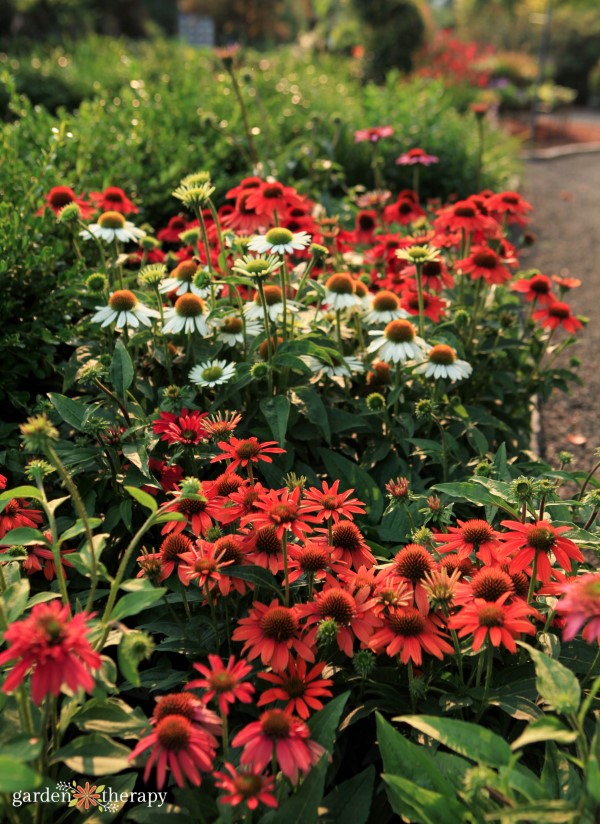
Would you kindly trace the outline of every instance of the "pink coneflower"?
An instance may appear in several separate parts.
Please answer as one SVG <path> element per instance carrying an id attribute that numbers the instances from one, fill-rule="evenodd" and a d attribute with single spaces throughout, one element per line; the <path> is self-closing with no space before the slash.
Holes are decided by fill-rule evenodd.
<path id="1" fill-rule="evenodd" d="M 274 709 L 265 711 L 256 722 L 250 723 L 237 734 L 231 743 L 233 747 L 244 746 L 240 761 L 242 765 L 248 765 L 258 772 L 262 771 L 274 758 L 282 771 L 294 785 L 298 782 L 300 772 L 307 774 L 324 752 L 324 747 L 310 739 L 310 731 L 304 722 L 283 710 Z"/>
<path id="2" fill-rule="evenodd" d="M 444 638 L 438 626 L 431 617 L 412 607 L 401 607 L 392 610 L 384 616 L 384 626 L 373 634 L 369 645 L 377 654 L 385 651 L 388 656 L 393 657 L 399 654 L 401 663 L 406 664 L 411 661 L 419 668 L 422 664 L 422 654 L 423 650 L 441 660 L 445 654 L 452 652 L 452 647 Z"/>
<path id="3" fill-rule="evenodd" d="M 520 600 L 505 604 L 511 593 L 507 592 L 492 603 L 479 598 L 465 606 L 455 615 L 450 618 L 448 624 L 449 628 L 458 630 L 458 635 L 462 638 L 473 633 L 473 651 L 477 652 L 481 647 L 486 639 L 496 648 L 502 644 L 511 654 L 517 651 L 515 640 L 522 634 L 535 635 L 536 630 L 529 618 L 538 614 L 536 610 L 525 602 Z"/>
<path id="4" fill-rule="evenodd" d="M 583 562 L 584 558 L 577 545 L 569 539 L 562 537 L 563 533 L 571 530 L 570 526 L 553 526 L 547 521 L 541 520 L 531 524 L 525 524 L 515 521 L 501 521 L 502 525 L 511 530 L 502 536 L 506 547 L 507 551 L 513 555 L 510 565 L 510 573 L 525 571 L 536 559 L 537 569 L 537 580 L 545 583 L 549 582 L 554 574 L 548 555 L 552 553 L 561 568 L 567 572 L 571 571 L 571 561 Z"/>
<path id="5" fill-rule="evenodd" d="M 366 142 L 376 143 L 380 140 L 389 137 L 393 135 L 394 131 L 393 127 L 389 126 L 379 126 L 377 127 L 371 127 L 355 131 L 354 135 L 355 143 Z"/>
<path id="6" fill-rule="evenodd" d="M 338 492 L 340 480 L 336 480 L 330 487 L 326 481 L 322 481 L 322 490 L 312 486 L 305 492 L 302 507 L 304 511 L 313 512 L 318 521 L 332 521 L 337 524 L 341 518 L 352 520 L 353 514 L 364 514 L 365 510 L 364 505 L 359 499 L 348 497 L 355 491 L 351 489 L 344 492 Z"/>
<path id="7" fill-rule="evenodd" d="M 398 157 L 395 162 L 398 165 L 421 165 L 428 166 L 439 162 L 439 157 L 427 154 L 422 148 L 413 148 Z"/>
<path id="8" fill-rule="evenodd" d="M 588 573 L 570 579 L 562 587 L 563 596 L 557 605 L 556 610 L 564 618 L 563 639 L 568 642 L 573 639 L 583 627 L 582 638 L 589 643 L 598 642 L 600 638 L 600 573 Z"/>
<path id="9" fill-rule="evenodd" d="M 214 590 L 220 585 L 223 569 L 232 564 L 232 560 L 226 561 L 217 554 L 214 544 L 200 540 L 192 547 L 190 551 L 179 555 L 178 573 L 180 579 L 185 586 L 196 585 L 205 592 Z"/>
<path id="10" fill-rule="evenodd" d="M 170 445 L 174 443 L 180 443 L 188 445 L 196 445 L 206 438 L 208 434 L 203 422 L 207 417 L 207 413 L 184 409 L 178 414 L 162 411 L 159 418 L 152 422 L 153 433 L 160 434 L 160 440 L 165 441 Z"/>
<path id="11" fill-rule="evenodd" d="M 473 553 L 485 564 L 497 563 L 506 558 L 506 552 L 503 552 L 499 534 L 491 526 L 487 521 L 479 519 L 473 519 L 466 521 L 457 520 L 458 527 L 449 527 L 448 533 L 435 533 L 434 538 L 437 543 L 442 545 L 437 548 L 440 553 L 457 552 L 460 561 L 470 557 Z"/>
<path id="12" fill-rule="evenodd" d="M 2 687 L 3 692 L 12 692 L 22 683 L 27 674 L 31 671 L 31 692 L 34 702 L 39 705 L 47 694 L 58 695 L 64 683 L 74 692 L 81 688 L 90 693 L 95 685 L 92 673 L 101 667 L 101 657 L 91 646 L 87 638 L 89 630 L 87 623 L 94 615 L 86 612 L 79 612 L 71 618 L 69 605 L 62 606 L 58 600 L 33 606 L 29 617 L 9 625 L 4 634 L 4 639 L 10 646 L 0 656 L 0 666 L 10 661 L 16 661 Z"/>
<path id="13" fill-rule="evenodd" d="M 242 770 L 238 772 L 231 763 L 225 761 L 224 768 L 229 772 L 214 771 L 215 787 L 228 793 L 219 799 L 220 803 L 235 806 L 244 803 L 248 806 L 249 810 L 255 810 L 260 803 L 273 808 L 277 807 L 278 803 L 274 793 L 274 777 L 262 775 L 260 770 Z"/>
<path id="14" fill-rule="evenodd" d="M 319 520 L 316 516 L 308 514 L 300 501 L 301 489 L 297 487 L 290 491 L 286 488 L 278 490 L 270 490 L 262 495 L 256 502 L 256 513 L 244 517 L 241 522 L 242 526 L 252 522 L 254 530 L 269 527 L 273 528 L 280 539 L 290 533 L 301 539 L 313 529 L 312 525 Z"/>
<path id="15" fill-rule="evenodd" d="M 299 616 L 301 607 L 286 607 L 274 600 L 268 606 L 259 602 L 254 602 L 248 616 L 239 620 L 232 637 L 234 641 L 245 641 L 242 653 L 247 653 L 247 657 L 252 660 L 260 656 L 262 663 L 266 666 L 271 666 L 274 671 L 281 671 L 287 669 L 292 650 L 309 662 L 314 662 L 314 655 L 309 645 L 300 639 Z"/>
<path id="16" fill-rule="evenodd" d="M 218 445 L 222 452 L 211 459 L 211 463 L 224 460 L 232 461 L 228 464 L 226 472 L 233 471 L 239 467 L 248 467 L 261 461 L 272 463 L 271 454 L 280 454 L 286 451 L 278 446 L 277 442 L 273 441 L 260 443 L 255 436 L 245 439 L 238 439 L 233 435 L 228 442 L 220 441 Z"/>
<path id="17" fill-rule="evenodd" d="M 198 689 L 207 690 L 201 700 L 207 704 L 212 698 L 216 698 L 221 714 L 226 716 L 229 712 L 229 706 L 237 700 L 243 703 L 250 703 L 255 690 L 254 686 L 245 680 L 252 668 L 249 664 L 241 660 L 236 662 L 234 656 L 230 656 L 226 666 L 218 655 L 208 655 L 209 667 L 197 663 L 192 666 L 204 677 L 190 681 L 185 689 Z"/>
<path id="18" fill-rule="evenodd" d="M 325 667 L 325 662 L 315 664 L 307 673 L 307 663 L 301 658 L 295 660 L 290 657 L 287 670 L 283 673 L 259 673 L 258 677 L 269 682 L 274 686 L 262 693 L 257 703 L 259 707 L 278 701 L 287 701 L 285 711 L 295 713 L 304 720 L 308 718 L 311 713 L 322 708 L 323 704 L 320 699 L 324 697 L 331 697 L 332 693 L 328 688 L 333 684 L 333 680 L 320 678 Z"/>

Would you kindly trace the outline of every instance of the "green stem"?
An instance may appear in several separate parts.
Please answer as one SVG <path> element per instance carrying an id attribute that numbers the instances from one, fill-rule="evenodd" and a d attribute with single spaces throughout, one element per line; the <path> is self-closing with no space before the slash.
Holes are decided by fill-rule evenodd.
<path id="1" fill-rule="evenodd" d="M 229 745 L 228 724 L 228 718 L 226 713 L 221 713 L 222 729 L 222 740 L 223 752 L 224 760 L 227 760 L 228 756 Z"/>
<path id="2" fill-rule="evenodd" d="M 69 599 L 66 584 L 66 580 L 61 560 L 60 547 L 56 522 L 53 510 L 49 507 L 47 497 L 41 480 L 37 480 L 37 486 L 42 498 L 40 502 L 45 513 L 50 528 L 51 540 L 51 550 L 56 570 L 57 579 L 62 600 L 64 605 L 69 606 Z"/>
<path id="3" fill-rule="evenodd" d="M 531 603 L 533 597 L 537 574 L 537 551 L 535 552 L 532 568 L 532 573 L 530 582 L 529 587 L 527 599 L 527 603 Z"/>
<path id="4" fill-rule="evenodd" d="M 489 689 L 490 689 L 493 671 L 494 653 L 493 646 L 488 639 L 487 654 L 487 665 L 486 674 L 482 699 L 480 710 L 478 716 L 479 719 L 483 713 L 488 701 Z"/>
<path id="5" fill-rule="evenodd" d="M 262 279 L 258 278 L 257 281 L 257 286 L 263 311 L 263 318 L 267 347 L 267 356 L 269 368 L 268 378 L 269 392 L 270 397 L 273 393 L 272 359 L 273 353 L 271 342 L 270 327 L 268 311 Z"/>
<path id="6" fill-rule="evenodd" d="M 290 600 L 289 579 L 288 563 L 287 540 L 287 533 L 284 531 L 282 539 L 282 548 L 284 568 L 285 586 L 285 606 L 289 607 Z"/>
<path id="7" fill-rule="evenodd" d="M 206 598 L 210 608 L 212 624 L 213 624 L 213 630 L 215 634 L 215 645 L 218 650 L 219 646 L 219 635 L 214 602 L 213 600 L 208 581 L 206 581 L 205 586 L 205 592 Z"/>
<path id="8" fill-rule="evenodd" d="M 229 67 L 229 72 L 234 90 L 239 106 L 248 143 L 248 146 L 253 163 L 255 167 L 259 165 L 259 159 L 252 133 L 249 123 L 247 111 L 238 81 L 234 71 L 233 67 Z"/>
<path id="9" fill-rule="evenodd" d="M 579 494 L 578 495 L 577 500 L 582 500 L 583 496 L 588 485 L 591 480 L 597 471 L 600 467 L 600 463 L 598 461 L 592 469 L 588 474 L 585 479 Z"/>
<path id="10" fill-rule="evenodd" d="M 129 416 L 128 410 L 125 404 L 105 385 L 98 379 L 94 377 L 94 384 L 112 400 L 118 407 L 122 413 L 128 427 L 131 427 L 131 420 Z"/>
<path id="11" fill-rule="evenodd" d="M 424 302 L 422 278 L 422 263 L 418 262 L 415 266 L 416 272 L 417 289 L 418 297 L 419 321 L 419 333 L 422 338 L 424 335 Z"/>

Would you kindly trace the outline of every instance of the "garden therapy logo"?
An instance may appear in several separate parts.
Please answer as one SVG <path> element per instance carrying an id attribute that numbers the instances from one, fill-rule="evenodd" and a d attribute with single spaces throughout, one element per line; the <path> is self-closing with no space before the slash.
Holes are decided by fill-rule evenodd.
<path id="1" fill-rule="evenodd" d="M 70 808 L 76 808 L 82 812 L 93 809 L 99 812 L 117 813 L 126 803 L 135 803 L 145 805 L 151 808 L 161 808 L 166 800 L 167 792 L 140 792 L 124 790 L 120 791 L 104 785 L 93 785 L 88 781 L 78 781 L 74 779 L 70 782 L 58 782 L 54 791 L 47 787 L 40 791 L 17 791 L 12 794 L 12 807 L 19 807 L 25 804 L 52 803 L 64 803 Z"/>

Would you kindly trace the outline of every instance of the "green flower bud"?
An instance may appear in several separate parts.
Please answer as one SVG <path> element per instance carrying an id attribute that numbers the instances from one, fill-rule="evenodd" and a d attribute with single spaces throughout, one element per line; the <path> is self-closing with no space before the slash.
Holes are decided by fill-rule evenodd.
<path id="1" fill-rule="evenodd" d="M 45 414 L 29 417 L 27 422 L 20 425 L 21 435 L 25 445 L 26 450 L 35 453 L 43 453 L 55 441 L 59 441 L 59 433 L 55 426 L 48 419 Z"/>
<path id="2" fill-rule="evenodd" d="M 85 284 L 86 288 L 93 294 L 100 294 L 108 289 L 109 285 L 109 278 L 103 273 L 93 273 L 86 279 Z"/>

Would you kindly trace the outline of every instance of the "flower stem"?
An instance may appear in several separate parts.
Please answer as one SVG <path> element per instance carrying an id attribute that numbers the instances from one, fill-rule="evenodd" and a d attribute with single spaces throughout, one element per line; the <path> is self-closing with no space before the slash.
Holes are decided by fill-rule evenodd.
<path id="1" fill-rule="evenodd" d="M 52 508 L 48 506 L 48 500 L 43 486 L 40 479 L 36 484 L 42 497 L 41 504 L 47 518 L 50 529 L 51 539 L 51 550 L 56 570 L 57 578 L 62 599 L 64 605 L 69 605 L 69 600 L 63 566 L 62 566 L 56 521 Z"/>
<path id="2" fill-rule="evenodd" d="M 424 302 L 422 276 L 422 268 L 423 264 L 421 262 L 417 262 L 415 266 L 416 271 L 416 275 L 418 299 L 419 321 L 419 333 L 422 338 L 424 334 Z"/>
<path id="3" fill-rule="evenodd" d="M 289 607 L 290 598 L 289 583 L 288 559 L 287 544 L 287 533 L 284 531 L 282 539 L 282 549 L 284 566 L 285 588 L 285 606 Z"/>
<path id="4" fill-rule="evenodd" d="M 527 602 L 528 604 L 532 602 L 536 580 L 537 574 L 537 564 L 538 556 L 536 551 L 533 562 L 532 569 L 532 573 L 528 591 Z"/>

